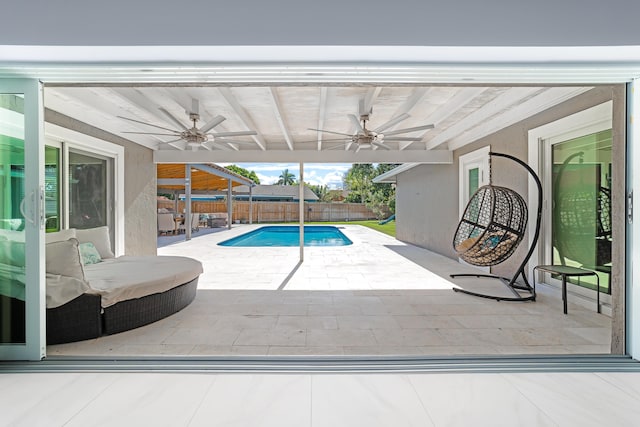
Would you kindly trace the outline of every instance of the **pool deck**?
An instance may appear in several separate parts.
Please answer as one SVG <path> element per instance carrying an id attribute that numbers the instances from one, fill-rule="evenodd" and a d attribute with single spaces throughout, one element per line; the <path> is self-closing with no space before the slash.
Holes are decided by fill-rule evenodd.
<path id="1" fill-rule="evenodd" d="M 153 324 L 130 331 L 93 340 L 47 347 L 49 355 L 174 355 L 191 356 L 214 355 L 403 355 L 602 354 L 610 352 L 611 318 L 595 312 L 595 308 L 576 304 L 573 296 L 569 295 L 569 315 L 563 315 L 559 291 L 539 285 L 538 301 L 528 303 L 498 302 L 453 292 L 452 287 L 458 286 L 482 292 L 508 295 L 506 288 L 497 281 L 482 279 L 450 279 L 448 274 L 475 271 L 450 259 L 361 226 L 339 225 L 354 245 L 337 247 L 305 247 L 304 262 L 299 263 L 299 247 L 221 247 L 216 243 L 255 229 L 261 225 L 235 225 L 231 230 L 221 229 L 209 234 L 196 234 L 191 241 L 176 241 L 158 249 L 158 254 L 187 256 L 200 260 L 204 267 L 195 301 L 182 311 Z"/>

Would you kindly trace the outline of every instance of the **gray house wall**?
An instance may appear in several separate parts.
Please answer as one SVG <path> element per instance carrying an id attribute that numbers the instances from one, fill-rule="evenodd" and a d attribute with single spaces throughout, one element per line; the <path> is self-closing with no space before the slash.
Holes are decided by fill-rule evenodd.
<path id="1" fill-rule="evenodd" d="M 153 159 L 152 150 L 129 141 L 116 135 L 109 133 L 80 121 L 48 109 L 45 112 L 45 121 L 87 135 L 124 147 L 125 168 L 124 173 L 124 188 L 125 254 L 134 256 L 149 255 L 156 255 L 157 249 L 156 168 Z"/>
<path id="2" fill-rule="evenodd" d="M 459 219 L 459 156 L 489 145 L 492 151 L 507 153 L 527 161 L 528 131 L 545 124 L 613 99 L 619 101 L 624 100 L 624 86 L 600 86 L 575 98 L 506 128 L 455 151 L 452 165 L 421 165 L 398 175 L 396 195 L 396 237 L 400 240 L 417 245 L 451 258 L 457 258 L 452 246 L 452 241 Z M 523 168 L 507 159 L 493 158 L 491 167 L 493 183 L 514 189 L 527 200 L 528 194 L 528 175 Z M 511 274 L 524 256 L 528 247 L 528 241 L 526 237 L 513 256 L 504 263 L 492 268 L 492 272 L 499 274 Z M 614 132 L 614 142 L 624 146 L 624 139 L 616 141 Z"/>

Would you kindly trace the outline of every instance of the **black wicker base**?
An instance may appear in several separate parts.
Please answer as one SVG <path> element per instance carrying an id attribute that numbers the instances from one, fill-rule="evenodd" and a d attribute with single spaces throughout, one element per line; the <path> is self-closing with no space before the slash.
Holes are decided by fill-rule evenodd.
<path id="1" fill-rule="evenodd" d="M 56 308 L 51 308 L 46 310 L 47 327 L 47 344 L 51 345 L 79 341 L 96 338 L 102 335 L 101 302 L 101 297 L 97 295 L 84 294 L 61 306 Z"/>
<path id="2" fill-rule="evenodd" d="M 187 283 L 161 293 L 149 295 L 138 299 L 123 301 L 104 309 L 103 318 L 103 333 L 109 335 L 140 327 L 149 324 L 166 317 L 180 310 L 190 304 L 195 298 L 197 289 L 198 277 Z"/>
<path id="3" fill-rule="evenodd" d="M 50 308 L 46 310 L 47 338 L 47 345 L 67 343 L 97 338 L 103 335 L 114 334 L 149 324 L 166 317 L 182 309 L 191 303 L 196 296 L 198 278 L 164 292 L 143 297 L 138 299 L 123 301 L 103 310 L 101 306 L 101 296 L 85 294 L 57 308 Z M 0 331 L 0 343 L 25 342 L 25 305 L 24 301 L 0 295 L 0 303 L 2 318 L 2 327 Z M 9 321 L 5 322 L 4 315 L 8 313 L 10 317 Z M 8 329 L 3 325 L 9 325 Z"/>

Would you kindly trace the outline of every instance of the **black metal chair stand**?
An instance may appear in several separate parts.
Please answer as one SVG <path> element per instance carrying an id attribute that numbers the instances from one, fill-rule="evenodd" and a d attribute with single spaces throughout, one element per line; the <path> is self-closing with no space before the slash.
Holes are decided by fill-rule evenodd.
<path id="1" fill-rule="evenodd" d="M 478 266 L 491 266 L 499 264 L 511 256 L 524 236 L 527 220 L 527 208 L 521 196 L 513 190 L 503 187 L 494 186 L 490 184 L 479 188 L 468 203 L 453 240 L 453 245 L 460 258 L 470 264 Z M 452 290 L 474 296 L 501 301 L 535 301 L 536 295 L 535 288 L 530 285 L 526 277 L 525 269 L 539 238 L 542 212 L 542 185 L 536 174 L 526 163 L 511 155 L 489 152 L 490 157 L 502 157 L 512 160 L 525 168 L 535 181 L 538 192 L 538 201 L 535 232 L 526 255 L 511 278 L 488 274 L 451 274 L 450 278 L 469 277 L 497 279 L 503 282 L 514 295 L 513 297 L 498 296 L 479 293 L 457 288 Z M 516 282 L 520 275 L 525 284 Z M 522 295 L 519 291 L 525 291 L 528 295 Z"/>

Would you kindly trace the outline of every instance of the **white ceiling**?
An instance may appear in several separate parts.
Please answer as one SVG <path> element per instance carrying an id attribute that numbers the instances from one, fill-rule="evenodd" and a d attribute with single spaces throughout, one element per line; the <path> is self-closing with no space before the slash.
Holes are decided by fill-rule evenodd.
<path id="1" fill-rule="evenodd" d="M 351 162 L 355 161 L 422 162 L 443 163 L 451 160 L 451 151 L 587 91 L 591 87 L 477 86 L 394 86 L 352 85 L 324 87 L 307 85 L 271 86 L 178 86 L 164 87 L 154 85 L 135 87 L 96 86 L 92 87 L 45 87 L 45 102 L 46 107 L 156 150 L 156 162 L 215 161 L 260 161 Z M 158 110 L 162 107 L 189 126 L 187 111 L 191 109 L 192 99 L 198 99 L 200 104 L 201 126 L 217 114 L 227 118 L 213 132 L 254 130 L 258 135 L 237 137 L 250 144 L 222 144 L 200 147 L 195 151 L 183 143 L 166 144 L 172 137 L 126 134 L 122 132 L 154 132 L 159 129 L 118 118 L 122 116 L 163 127 L 177 129 L 176 125 Z M 370 149 L 354 152 L 353 147 L 332 141 L 340 136 L 308 130 L 316 128 L 351 134 L 355 133 L 355 127 L 348 118 L 348 114 L 358 115 L 358 106 L 361 99 L 371 106 L 373 111 L 367 128 L 373 129 L 402 114 L 409 114 L 407 118 L 384 132 L 434 123 L 435 128 L 398 135 L 421 138 L 415 142 L 385 142 L 392 150 Z"/>

